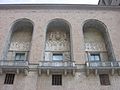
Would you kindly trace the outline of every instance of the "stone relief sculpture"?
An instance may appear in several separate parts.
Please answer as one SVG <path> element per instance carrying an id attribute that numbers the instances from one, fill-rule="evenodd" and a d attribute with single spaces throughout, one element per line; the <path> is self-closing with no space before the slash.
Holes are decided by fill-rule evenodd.
<path id="1" fill-rule="evenodd" d="M 46 45 L 45 52 L 46 50 L 45 55 L 45 60 L 49 61 L 47 60 L 49 59 L 50 61 L 53 53 L 54 52 L 62 52 L 62 53 L 64 57 L 65 62 L 66 60 L 70 60 L 70 41 L 69 34 L 66 33 L 66 31 L 60 30 L 62 31 L 58 30 L 52 30 L 54 31 L 49 31 L 47 34 L 46 41 Z"/>
<path id="2" fill-rule="evenodd" d="M 106 51 L 106 47 L 104 42 L 87 42 L 86 41 L 85 46 L 86 51 Z"/>
<path id="3" fill-rule="evenodd" d="M 14 32 L 11 39 L 11 42 L 9 50 L 22 51 L 29 51 L 30 47 L 30 44 L 32 36 L 32 32 L 28 30 L 19 30 L 15 32 Z"/>
<path id="4" fill-rule="evenodd" d="M 9 50 L 22 51 L 29 51 L 30 46 L 30 42 L 12 42 L 10 45 L 10 49 Z"/>
<path id="5" fill-rule="evenodd" d="M 56 31 L 57 32 L 49 32 L 47 35 L 46 46 L 46 50 L 55 51 L 69 51 L 69 38 L 68 40 L 69 36 L 67 36 L 64 32 L 60 32 Z"/>
<path id="6" fill-rule="evenodd" d="M 106 49 L 105 42 L 100 32 L 97 32 L 97 30 L 93 28 L 89 28 L 84 34 L 85 44 L 85 50 L 88 51 L 108 51 Z"/>

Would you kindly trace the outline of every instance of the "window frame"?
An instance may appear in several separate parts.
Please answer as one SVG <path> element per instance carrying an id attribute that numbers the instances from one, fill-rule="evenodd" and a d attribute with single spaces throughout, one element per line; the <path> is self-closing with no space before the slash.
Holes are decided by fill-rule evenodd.
<path id="1" fill-rule="evenodd" d="M 52 61 L 63 61 L 64 59 L 63 53 L 53 53 L 52 56 Z M 54 59 L 54 55 L 58 56 L 56 55 L 60 56 L 61 54 L 62 59 L 61 60 L 59 59 L 60 60 Z"/>
<path id="2" fill-rule="evenodd" d="M 101 61 L 101 58 L 99 53 L 90 53 L 90 61 Z M 95 59 L 96 56 L 100 57 L 99 58 L 99 60 Z M 92 55 L 94 58 L 94 60 L 91 60 Z"/>
<path id="3" fill-rule="evenodd" d="M 62 75 L 60 74 L 53 74 L 52 77 L 52 86 L 62 86 Z"/>
<path id="4" fill-rule="evenodd" d="M 19 52 L 15 52 L 14 60 L 16 61 L 26 61 L 27 59 L 27 52 L 21 52 L 17 51 Z M 19 60 L 16 59 L 16 54 L 24 54 L 24 59 L 22 60 L 21 59 Z"/>
<path id="5" fill-rule="evenodd" d="M 7 73 L 5 77 L 4 84 L 14 84 L 15 76 L 15 74 L 11 73 Z"/>
<path id="6" fill-rule="evenodd" d="M 101 56 L 100 52 L 87 52 L 87 57 L 88 61 L 92 61 L 90 62 L 94 61 L 92 62 L 96 61 L 94 62 L 99 61 L 97 62 L 101 61 Z M 91 55 L 98 55 L 99 56 L 99 60 L 91 60 Z"/>
<path id="7" fill-rule="evenodd" d="M 100 84 L 103 85 L 108 86 L 106 85 L 111 85 L 109 75 L 107 74 L 99 74 Z"/>

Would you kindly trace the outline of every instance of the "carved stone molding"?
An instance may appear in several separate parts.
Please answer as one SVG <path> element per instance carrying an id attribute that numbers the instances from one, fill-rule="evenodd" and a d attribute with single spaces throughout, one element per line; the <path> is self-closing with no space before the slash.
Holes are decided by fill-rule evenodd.
<path id="1" fill-rule="evenodd" d="M 10 50 L 16 50 L 20 51 L 21 50 L 25 51 L 29 51 L 30 46 L 30 42 L 12 42 L 10 45 Z"/>
<path id="2" fill-rule="evenodd" d="M 54 54 L 55 52 L 58 53 L 58 52 L 63 54 L 63 59 L 66 60 L 70 60 L 70 39 L 69 35 L 66 31 L 62 30 L 51 30 L 53 31 L 49 31 L 47 34 L 46 41 L 46 45 L 45 52 L 46 50 L 45 55 L 45 60 L 47 61 L 51 61 L 52 59 L 53 52 Z"/>
<path id="3" fill-rule="evenodd" d="M 86 43 L 85 44 L 85 50 L 90 51 L 88 50 L 95 51 L 93 50 L 98 51 L 106 51 L 105 43 L 101 42 L 88 42 Z"/>
<path id="4" fill-rule="evenodd" d="M 60 31 L 56 31 L 52 32 L 48 32 L 47 36 L 46 45 L 46 50 L 51 51 L 69 51 L 70 49 L 70 44 L 69 35 L 65 33 L 67 32 Z"/>

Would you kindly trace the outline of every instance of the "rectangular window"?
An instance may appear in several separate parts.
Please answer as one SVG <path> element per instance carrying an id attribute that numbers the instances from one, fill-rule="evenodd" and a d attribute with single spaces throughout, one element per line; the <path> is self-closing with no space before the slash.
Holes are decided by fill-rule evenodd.
<path id="1" fill-rule="evenodd" d="M 15 74 L 6 74 L 6 75 L 5 79 L 4 84 L 13 84 L 14 82 L 14 80 Z"/>
<path id="2" fill-rule="evenodd" d="M 25 53 L 16 53 L 15 58 L 15 60 L 25 60 Z"/>
<path id="3" fill-rule="evenodd" d="M 53 61 L 59 61 L 63 60 L 63 54 L 53 54 Z"/>
<path id="4" fill-rule="evenodd" d="M 90 61 L 100 61 L 100 54 L 90 54 Z"/>
<path id="5" fill-rule="evenodd" d="M 101 85 L 110 85 L 109 75 L 107 74 L 100 74 L 99 76 Z"/>
<path id="6" fill-rule="evenodd" d="M 62 85 L 62 75 L 52 75 L 52 85 Z"/>

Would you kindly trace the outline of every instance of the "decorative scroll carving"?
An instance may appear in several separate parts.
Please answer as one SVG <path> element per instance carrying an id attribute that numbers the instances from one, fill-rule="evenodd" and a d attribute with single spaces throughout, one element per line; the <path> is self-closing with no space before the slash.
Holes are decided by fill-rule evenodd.
<path id="1" fill-rule="evenodd" d="M 106 47 L 104 42 L 88 42 L 86 43 L 85 44 L 85 50 L 88 51 L 106 51 Z"/>
<path id="2" fill-rule="evenodd" d="M 70 44 L 69 35 L 62 31 L 61 32 L 59 31 L 55 31 L 53 32 L 49 32 L 47 35 L 46 46 L 46 50 L 49 51 L 69 51 L 70 49 L 69 42 Z"/>
<path id="3" fill-rule="evenodd" d="M 25 51 L 29 51 L 30 46 L 30 42 L 12 42 L 10 46 L 10 50 L 16 50 L 21 51 L 19 50 Z"/>
<path id="4" fill-rule="evenodd" d="M 63 55 L 64 62 L 65 61 L 70 60 L 70 39 L 69 35 L 66 31 L 62 30 L 51 30 L 53 31 L 49 31 L 47 34 L 46 42 L 46 46 L 45 51 L 46 49 L 45 56 L 45 60 L 47 61 L 51 61 L 52 59 L 52 55 L 54 51 L 55 54 L 55 52 L 64 54 Z"/>
<path id="5" fill-rule="evenodd" d="M 106 51 L 106 48 L 104 39 L 101 32 L 98 32 L 100 31 L 93 28 L 87 28 L 89 29 L 85 32 L 84 32 L 85 46 L 85 50 L 88 51 Z"/>
<path id="6" fill-rule="evenodd" d="M 15 51 L 13 50 L 18 51 L 29 51 L 31 39 L 32 37 L 32 31 L 28 29 L 30 28 L 28 28 L 24 27 L 21 29 L 22 28 L 18 28 L 21 30 L 15 30 L 17 31 L 13 32 L 11 40 L 11 42 L 9 50 L 12 50 Z"/>

